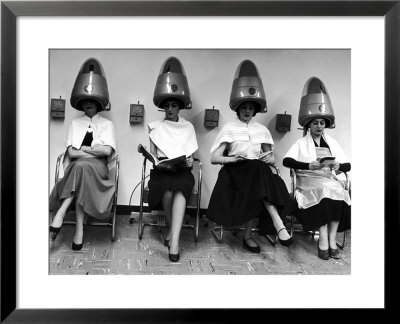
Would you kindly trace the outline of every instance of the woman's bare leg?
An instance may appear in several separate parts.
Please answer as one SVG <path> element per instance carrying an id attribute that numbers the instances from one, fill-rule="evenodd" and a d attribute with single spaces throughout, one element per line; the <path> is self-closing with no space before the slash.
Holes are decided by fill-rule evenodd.
<path id="1" fill-rule="evenodd" d="M 171 237 L 171 233 L 172 215 L 173 195 L 173 192 L 171 191 L 166 191 L 162 199 L 162 203 L 165 214 L 167 220 L 168 226 L 168 232 L 166 238 L 168 241 Z"/>
<path id="2" fill-rule="evenodd" d="M 279 215 L 276 207 L 268 202 L 264 201 L 264 204 L 271 217 L 274 226 L 277 232 L 281 229 L 284 228 L 284 230 L 280 231 L 278 237 L 282 240 L 287 240 L 291 237 L 290 236 L 285 227 Z"/>
<path id="3" fill-rule="evenodd" d="M 82 243 L 83 237 L 83 228 L 84 212 L 82 208 L 79 204 L 76 204 L 76 226 L 74 238 L 73 242 L 78 245 Z"/>
<path id="4" fill-rule="evenodd" d="M 57 228 L 61 227 L 67 210 L 73 200 L 74 197 L 72 196 L 73 197 L 65 198 L 61 204 L 61 205 L 53 219 L 51 226 Z"/>
<path id="5" fill-rule="evenodd" d="M 328 237 L 328 228 L 327 223 L 319 228 L 319 248 L 322 250 L 328 250 L 329 246 Z"/>
<path id="6" fill-rule="evenodd" d="M 179 238 L 183 220 L 185 212 L 186 206 L 186 200 L 182 192 L 178 191 L 174 193 L 173 197 L 172 212 L 171 237 L 170 246 L 170 254 L 179 254 Z"/>
<path id="7" fill-rule="evenodd" d="M 329 247 L 332 249 L 337 249 L 336 238 L 337 230 L 339 225 L 339 221 L 332 221 L 328 223 L 328 231 Z"/>

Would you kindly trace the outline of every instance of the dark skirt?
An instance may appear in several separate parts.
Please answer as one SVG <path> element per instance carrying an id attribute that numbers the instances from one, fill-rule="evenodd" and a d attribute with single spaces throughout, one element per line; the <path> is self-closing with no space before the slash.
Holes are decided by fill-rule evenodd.
<path id="1" fill-rule="evenodd" d="M 176 172 L 163 172 L 158 170 L 154 168 L 150 172 L 150 179 L 148 183 L 149 190 L 148 197 L 148 204 L 150 209 L 153 210 L 153 209 L 160 210 L 162 209 L 162 199 L 166 191 L 182 191 L 187 203 L 189 201 L 195 181 L 194 176 L 189 169 L 180 170 Z"/>
<path id="2" fill-rule="evenodd" d="M 57 182 L 52 191 L 49 198 L 49 210 L 53 212 L 57 211 L 65 198 L 74 197 L 74 202 L 79 204 L 85 213 L 95 218 L 104 219 L 108 218 L 112 207 L 112 203 L 115 191 L 114 181 L 108 178 L 109 171 L 104 158 L 82 158 L 71 162 L 65 170 L 63 178 Z"/>
<path id="3" fill-rule="evenodd" d="M 319 227 L 324 225 L 332 221 L 339 221 L 338 233 L 349 229 L 350 229 L 351 221 L 351 207 L 346 202 L 337 200 L 333 200 L 328 198 L 325 198 L 320 201 L 320 203 L 309 208 L 303 209 L 296 208 L 294 214 L 303 227 L 303 231 L 307 231 L 318 230 Z"/>
<path id="4" fill-rule="evenodd" d="M 255 218 L 259 218 L 259 227 L 261 235 L 276 233 L 271 217 L 267 211 L 263 202 L 266 201 L 277 207 L 278 212 L 283 222 L 286 215 L 292 211 L 293 203 L 283 180 L 277 175 L 273 173 L 269 165 L 264 162 L 257 160 L 245 160 L 236 163 L 228 164 L 222 167 L 219 173 L 218 178 L 211 196 L 207 212 L 207 218 L 217 224 L 229 227 L 242 225 Z"/>

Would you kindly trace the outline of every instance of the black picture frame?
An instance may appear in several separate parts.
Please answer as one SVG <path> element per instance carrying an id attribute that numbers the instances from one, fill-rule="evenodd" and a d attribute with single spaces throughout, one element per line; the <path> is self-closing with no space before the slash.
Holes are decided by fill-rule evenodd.
<path id="1" fill-rule="evenodd" d="M 398 278 L 395 267 L 388 266 L 392 259 L 398 257 L 398 248 L 393 240 L 398 236 L 400 224 L 399 166 L 400 92 L 400 0 L 390 1 L 276 1 L 270 0 L 254 1 L 132 1 L 104 1 L 95 2 L 89 1 L 1 1 L 1 8 L 1 147 L 1 294 L 1 322 L 12 323 L 67 323 L 152 322 L 196 323 L 201 322 L 223 322 L 230 318 L 232 323 L 238 312 L 249 312 L 249 310 L 215 310 L 211 313 L 192 309 L 169 310 L 105 309 L 16 309 L 16 190 L 16 145 L 17 141 L 16 108 L 16 40 L 17 35 L 16 20 L 18 16 L 385 16 L 385 176 L 384 180 L 385 196 L 385 311 L 395 308 L 396 297 L 392 297 Z M 261 310 L 252 310 L 252 318 L 264 315 Z M 372 107 L 367 107 L 366 111 L 373 111 Z"/>

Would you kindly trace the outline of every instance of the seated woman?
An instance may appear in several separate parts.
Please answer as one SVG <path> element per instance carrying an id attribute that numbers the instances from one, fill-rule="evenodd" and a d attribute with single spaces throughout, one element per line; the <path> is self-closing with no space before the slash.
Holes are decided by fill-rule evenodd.
<path id="1" fill-rule="evenodd" d="M 260 253 L 260 248 L 256 241 L 251 237 L 252 229 L 258 217 L 259 220 L 260 234 L 277 234 L 280 242 L 283 246 L 288 246 L 293 242 L 286 229 L 283 220 L 291 206 L 290 197 L 285 184 L 280 177 L 272 173 L 269 164 L 274 164 L 275 160 L 273 149 L 274 143 L 270 133 L 266 127 L 253 120 L 253 116 L 262 111 L 266 111 L 266 103 L 264 89 L 257 69 L 253 62 L 245 60 L 238 67 L 232 89 L 230 100 L 230 108 L 237 113 L 237 119 L 225 125 L 221 130 L 211 148 L 211 164 L 223 164 L 210 199 L 207 214 L 207 218 L 220 225 L 231 227 L 245 225 L 243 241 L 243 246 L 250 251 L 256 253 Z M 260 154 L 267 151 L 267 154 Z"/>
<path id="2" fill-rule="evenodd" d="M 190 93 L 185 73 L 181 63 L 176 57 L 170 57 L 164 63 L 158 77 L 153 100 L 155 105 L 165 111 L 165 119 L 161 121 L 156 121 L 148 123 L 151 153 L 159 159 L 172 159 L 183 155 L 187 158 L 175 171 L 162 165 L 154 166 L 150 173 L 148 202 L 150 209 L 158 209 L 163 208 L 169 225 L 169 231 L 164 241 L 164 245 L 168 247 L 169 253 L 169 261 L 178 262 L 180 257 L 179 252 L 179 238 L 187 202 L 190 197 L 195 181 L 191 171 L 194 161 L 192 155 L 198 148 L 194 127 L 190 122 L 179 116 L 180 109 L 191 109 Z"/>
<path id="3" fill-rule="evenodd" d="M 108 217 L 112 207 L 112 201 L 115 190 L 115 184 L 108 179 L 108 170 L 107 163 L 109 158 L 116 154 L 116 143 L 113 123 L 99 114 L 109 103 L 107 84 L 101 64 L 94 58 L 85 61 L 78 75 L 71 96 L 71 105 L 76 109 L 85 113 L 83 116 L 72 121 L 68 133 L 66 144 L 66 152 L 64 156 L 64 177 L 54 186 L 49 199 L 50 211 L 56 212 L 49 229 L 55 239 L 60 230 L 68 208 L 74 201 L 76 209 L 76 228 L 72 246 L 73 251 L 81 250 L 83 245 L 83 222 L 85 213 L 93 217 L 104 219 Z"/>
<path id="4" fill-rule="evenodd" d="M 323 259 L 327 260 L 331 257 L 336 259 L 340 257 L 336 244 L 336 233 L 350 228 L 350 197 L 348 191 L 344 187 L 344 177 L 342 172 L 350 172 L 351 166 L 343 151 L 337 142 L 325 133 L 325 128 L 333 127 L 335 118 L 330 99 L 324 84 L 317 78 L 313 77 L 308 80 L 304 88 L 299 115 L 299 124 L 304 127 L 304 136 L 293 144 L 287 153 L 283 161 L 283 165 L 296 170 L 297 188 L 295 192 L 298 208 L 295 213 L 302 225 L 304 231 L 319 229 L 318 256 Z M 320 158 L 328 156 L 335 159 L 321 163 Z"/>

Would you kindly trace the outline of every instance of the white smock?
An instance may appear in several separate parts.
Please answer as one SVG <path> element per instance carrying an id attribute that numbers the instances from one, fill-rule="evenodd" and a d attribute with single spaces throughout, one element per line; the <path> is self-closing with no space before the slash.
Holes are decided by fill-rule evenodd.
<path id="1" fill-rule="evenodd" d="M 212 153 L 224 142 L 228 143 L 227 147 L 229 156 L 235 155 L 241 153 L 247 153 L 247 159 L 258 159 L 259 154 L 262 153 L 261 144 L 270 144 L 272 151 L 274 144 L 273 139 L 268 129 L 263 125 L 252 119 L 248 124 L 244 123 L 237 118 L 235 121 L 225 124 L 224 126 L 217 136 L 211 148 L 210 152 Z"/>
<path id="2" fill-rule="evenodd" d="M 112 122 L 99 114 L 97 114 L 91 118 L 85 115 L 72 121 L 70 125 L 67 137 L 66 144 L 66 149 L 70 146 L 76 149 L 80 149 L 83 140 L 90 126 L 92 130 L 93 134 L 93 139 L 91 147 L 95 147 L 97 145 L 107 145 L 112 147 L 113 151 L 107 159 L 108 164 L 112 162 L 116 155 L 116 143 L 114 126 Z M 64 154 L 64 170 L 70 162 L 68 154 Z"/>
<path id="3" fill-rule="evenodd" d="M 188 157 L 198 150 L 198 146 L 195 131 L 193 125 L 182 117 L 179 117 L 177 122 L 167 120 L 159 121 L 155 121 L 148 124 L 149 132 L 150 132 L 149 136 L 151 140 L 157 147 L 157 157 L 165 157 L 172 159 L 184 155 Z"/>

